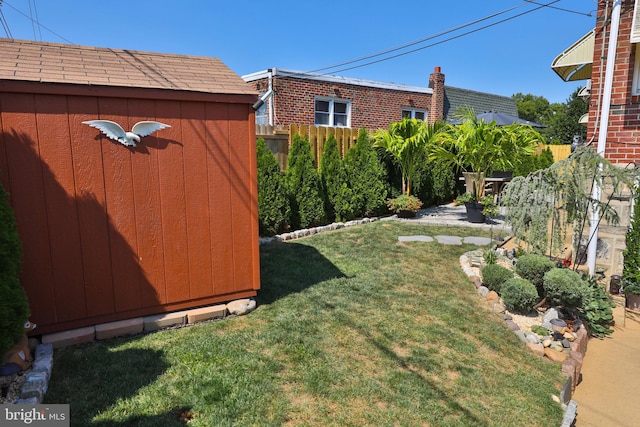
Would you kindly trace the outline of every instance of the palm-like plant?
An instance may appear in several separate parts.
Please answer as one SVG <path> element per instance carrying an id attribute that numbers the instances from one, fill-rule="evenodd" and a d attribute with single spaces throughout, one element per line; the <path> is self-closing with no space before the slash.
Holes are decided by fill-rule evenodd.
<path id="1" fill-rule="evenodd" d="M 380 130 L 374 136 L 374 146 L 383 149 L 386 154 L 390 156 L 400 169 L 402 180 L 402 193 L 406 195 L 410 195 L 416 173 L 420 164 L 425 161 L 426 155 L 426 148 L 433 143 L 438 137 L 444 125 L 440 121 L 432 124 L 416 119 L 403 118 L 401 122 L 395 122 L 390 124 L 387 130 Z"/>
<path id="2" fill-rule="evenodd" d="M 542 140 L 541 135 L 530 126 L 518 124 L 500 126 L 494 121 L 487 123 L 483 120 L 478 120 L 472 108 L 462 110 L 458 116 L 461 122 L 455 125 L 447 125 L 447 129 L 437 143 L 430 146 L 429 159 L 438 159 L 458 168 L 464 172 L 473 172 L 471 178 L 472 186 L 471 191 L 474 195 L 476 200 L 480 201 L 484 193 L 485 178 L 491 171 L 512 169 L 516 163 L 524 156 L 533 154 L 538 145 Z"/>

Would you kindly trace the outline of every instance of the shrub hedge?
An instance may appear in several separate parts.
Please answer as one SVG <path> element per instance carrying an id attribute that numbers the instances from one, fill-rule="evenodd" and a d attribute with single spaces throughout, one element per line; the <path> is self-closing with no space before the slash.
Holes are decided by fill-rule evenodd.
<path id="1" fill-rule="evenodd" d="M 386 211 L 386 206 L 385 204 L 387 196 L 386 179 L 386 171 L 371 143 L 368 133 L 364 128 L 361 128 L 355 145 L 347 151 L 344 161 L 345 168 L 352 191 L 354 207 L 354 213 L 356 217 L 374 216 Z"/>
<path id="2" fill-rule="evenodd" d="M 325 143 L 320 161 L 320 168 L 319 172 L 322 186 L 322 193 L 325 199 L 326 217 L 329 222 L 338 221 L 347 221 L 353 219 L 355 210 L 353 192 L 340 154 L 338 150 L 337 142 L 333 134 L 331 134 Z"/>
<path id="3" fill-rule="evenodd" d="M 588 288 L 588 284 L 584 282 L 579 274 L 572 270 L 564 268 L 553 268 L 544 275 L 543 282 L 545 296 L 551 303 L 569 308 L 575 308 L 580 307 L 583 303 L 583 299 L 589 296 L 590 292 Z"/>
<path id="4" fill-rule="evenodd" d="M 288 156 L 287 169 L 285 174 L 291 205 L 291 224 L 294 229 L 299 229 L 324 224 L 326 220 L 324 202 L 321 191 L 320 179 L 311 152 L 309 141 L 296 134 L 293 138 Z"/>
<path id="5" fill-rule="evenodd" d="M 518 257 L 515 266 L 516 273 L 523 278 L 529 280 L 536 288 L 540 297 L 544 297 L 543 280 L 544 275 L 555 266 L 554 262 L 545 256 L 534 254 L 529 254 Z"/>
<path id="6" fill-rule="evenodd" d="M 289 198 L 284 176 L 280 170 L 279 164 L 272 152 L 268 149 L 264 139 L 260 138 L 257 142 L 258 193 L 258 203 L 259 231 L 261 236 L 271 236 L 284 231 L 289 220 L 290 212 Z"/>
<path id="7" fill-rule="evenodd" d="M 532 310 L 539 298 L 536 287 L 528 280 L 520 278 L 511 278 L 504 283 L 501 288 L 503 302 L 509 311 L 524 312 L 528 312 Z"/>
<path id="8" fill-rule="evenodd" d="M 24 332 L 24 323 L 28 320 L 29 308 L 26 294 L 20 282 L 22 249 L 13 212 L 8 201 L 8 195 L 0 184 L 0 358 L 9 349 Z"/>
<path id="9" fill-rule="evenodd" d="M 483 284 L 489 289 L 494 291 L 500 294 L 502 285 L 508 280 L 514 277 L 513 271 L 500 265 L 496 264 L 489 264 L 482 268 L 481 272 Z"/>

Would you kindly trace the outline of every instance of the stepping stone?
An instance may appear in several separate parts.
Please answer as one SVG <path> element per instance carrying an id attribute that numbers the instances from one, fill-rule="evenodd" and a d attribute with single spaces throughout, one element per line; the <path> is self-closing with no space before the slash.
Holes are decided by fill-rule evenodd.
<path id="1" fill-rule="evenodd" d="M 453 236 L 435 236 L 435 238 L 439 243 L 449 245 L 461 245 L 462 243 L 462 239 L 461 237 Z"/>
<path id="2" fill-rule="evenodd" d="M 492 243 L 491 239 L 486 237 L 482 237 L 468 236 L 469 237 L 464 237 L 463 242 L 469 244 L 474 244 L 478 246 L 486 246 Z"/>
<path id="3" fill-rule="evenodd" d="M 416 236 L 399 236 L 398 238 L 399 242 L 409 242 L 413 241 L 426 242 L 432 242 L 433 238 L 429 236 L 422 235 L 418 235 Z"/>

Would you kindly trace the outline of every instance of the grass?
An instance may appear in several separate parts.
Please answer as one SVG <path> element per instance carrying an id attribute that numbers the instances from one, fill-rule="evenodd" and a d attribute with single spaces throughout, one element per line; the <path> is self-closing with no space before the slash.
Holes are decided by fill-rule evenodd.
<path id="1" fill-rule="evenodd" d="M 562 410 L 552 399 L 564 381 L 559 367 L 535 356 L 485 307 L 459 266 L 458 256 L 476 246 L 448 246 L 435 243 L 398 243 L 398 235 L 483 235 L 477 230 L 418 226 L 396 222 L 378 222 L 317 235 L 289 243 L 273 243 L 261 247 L 262 286 L 256 311 L 247 316 L 56 350 L 54 372 L 46 399 L 47 403 L 70 403 L 72 426 L 182 426 L 281 426 L 545 426 L 561 424 Z"/>

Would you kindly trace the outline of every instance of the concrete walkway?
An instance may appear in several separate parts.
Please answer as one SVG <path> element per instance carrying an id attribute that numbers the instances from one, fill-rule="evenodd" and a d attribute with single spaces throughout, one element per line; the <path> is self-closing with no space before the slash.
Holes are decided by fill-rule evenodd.
<path id="1" fill-rule="evenodd" d="M 505 224 L 503 216 L 492 218 L 488 218 L 485 223 L 472 223 L 467 220 L 465 206 L 456 206 L 452 203 L 449 204 L 421 209 L 414 218 L 397 218 L 395 215 L 391 218 L 402 221 L 427 225 L 479 228 L 489 230 L 493 230 L 498 233 L 509 234 L 510 230 L 509 226 Z"/>
<path id="2" fill-rule="evenodd" d="M 604 339 L 590 339 L 582 370 L 582 381 L 576 388 L 573 398 L 578 404 L 576 427 L 633 427 L 640 426 L 640 414 L 637 409 L 640 402 L 640 314 L 624 310 L 624 297 L 615 296 L 617 306 L 614 310 L 615 325 L 613 334 Z"/>

